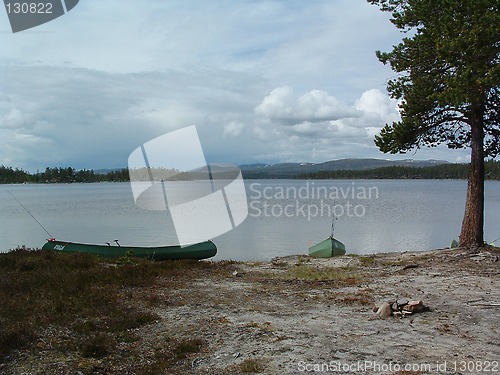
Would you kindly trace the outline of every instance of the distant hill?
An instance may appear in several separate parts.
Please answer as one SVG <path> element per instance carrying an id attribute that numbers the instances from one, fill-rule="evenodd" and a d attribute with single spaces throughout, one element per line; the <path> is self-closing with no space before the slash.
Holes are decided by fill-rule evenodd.
<path id="1" fill-rule="evenodd" d="M 267 164 L 262 163 L 241 165 L 240 167 L 245 178 L 291 178 L 302 175 L 327 171 L 348 170 L 360 171 L 393 166 L 414 167 L 427 167 L 445 164 L 449 164 L 449 161 L 437 160 L 415 160 L 411 159 L 397 160 L 373 159 L 356 159 L 342 159 L 318 163 L 289 163 Z"/>
<path id="2" fill-rule="evenodd" d="M 244 177 L 248 179 L 298 178 L 305 179 L 466 179 L 468 174 L 468 164 L 457 164 L 439 160 L 427 160 L 421 161 L 409 159 L 392 161 L 380 159 L 343 159 L 321 163 L 310 163 L 248 164 L 240 166 Z M 21 169 L 0 165 L 0 184 L 33 183 L 85 183 L 106 181 L 121 182 L 129 182 L 129 172 L 127 168 L 90 170 L 77 170 L 70 167 L 63 168 L 59 167 L 51 168 L 47 167 L 44 171 L 31 174 Z M 236 169 L 218 165 L 211 165 L 210 170 L 214 179 L 234 179 L 238 173 Z M 500 180 L 500 161 L 488 160 L 485 164 L 485 178 L 489 180 Z M 180 173 L 177 179 L 187 179 L 196 178 L 196 171 L 188 173 Z M 207 172 L 203 168 L 199 171 L 204 173 L 198 178 L 206 177 Z"/>

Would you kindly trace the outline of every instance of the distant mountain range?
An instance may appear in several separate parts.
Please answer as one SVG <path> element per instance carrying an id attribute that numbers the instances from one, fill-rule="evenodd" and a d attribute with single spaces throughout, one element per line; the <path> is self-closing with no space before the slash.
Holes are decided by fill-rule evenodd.
<path id="1" fill-rule="evenodd" d="M 249 179 L 386 179 L 467 179 L 469 168 L 467 163 L 459 164 L 441 160 L 415 160 L 411 159 L 399 160 L 367 159 L 342 159 L 320 163 L 306 163 L 250 164 L 240 165 L 244 178 Z M 51 168 L 47 167 L 44 172 L 39 171 L 33 174 L 22 170 L 0 165 L 0 184 L 37 183 L 84 183 L 110 181 L 117 182 L 129 182 L 129 172 L 127 168 L 89 170 L 85 169 L 79 170 L 69 167 L 64 168 L 58 167 Z M 237 177 L 239 169 L 219 164 L 210 164 L 210 173 L 213 180 L 231 180 Z M 500 180 L 500 160 L 487 160 L 485 164 L 485 179 L 490 180 Z M 188 173 L 179 173 L 173 180 L 205 179 L 208 172 L 205 166 L 198 171 L 192 171 Z M 166 171 L 161 169 L 162 174 Z"/>
<path id="2" fill-rule="evenodd" d="M 245 164 L 239 166 L 245 178 L 291 178 L 300 175 L 325 171 L 348 170 L 366 170 L 392 166 L 419 167 L 427 167 L 445 164 L 449 164 L 449 161 L 429 159 L 431 160 L 416 160 L 412 159 L 396 160 L 391 160 L 368 158 L 352 158 L 348 159 L 343 159 L 335 160 L 319 163 L 287 163 L 267 164 L 263 163 Z M 121 170 L 118 168 L 113 169 L 101 169 L 93 170 L 97 174 L 105 174 Z"/>
<path id="3" fill-rule="evenodd" d="M 240 165 L 244 178 L 288 178 L 309 173 L 313 173 L 325 171 L 346 170 L 364 170 L 394 166 L 417 167 L 427 167 L 445 164 L 449 164 L 449 161 L 439 160 L 415 160 L 411 159 L 397 160 L 373 159 L 342 159 L 318 163 L 289 163 L 267 164 L 260 163 Z"/>

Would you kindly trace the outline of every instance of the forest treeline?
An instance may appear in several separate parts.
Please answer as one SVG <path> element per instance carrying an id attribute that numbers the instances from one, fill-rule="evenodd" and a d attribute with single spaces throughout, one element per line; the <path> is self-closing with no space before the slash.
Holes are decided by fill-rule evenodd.
<path id="1" fill-rule="evenodd" d="M 38 171 L 38 172 L 31 174 L 21 169 L 9 167 L 1 166 L 0 167 L 0 184 L 25 183 L 86 183 L 110 181 L 111 182 L 120 182 L 129 181 L 129 173 L 127 168 L 110 171 L 107 173 L 97 173 L 92 170 L 76 170 L 70 167 L 64 168 L 51 168 L 47 167 L 43 172 Z"/>
<path id="2" fill-rule="evenodd" d="M 468 164 L 442 164 L 437 166 L 423 167 L 391 166 L 372 169 L 356 170 L 342 170 L 322 171 L 298 175 L 291 175 L 287 178 L 310 179 L 466 179 L 468 172 Z M 126 168 L 110 171 L 106 173 L 98 173 L 93 170 L 77 170 L 71 167 L 63 168 L 47 168 L 42 172 L 30 173 L 18 168 L 6 167 L 2 165 L 0 169 L 0 184 L 31 183 L 82 183 L 105 182 L 129 182 L 129 170 Z M 485 163 L 485 169 L 486 179 L 495 180 L 500 180 L 500 161 L 490 160 Z M 266 179 L 271 176 L 261 176 Z M 252 178 L 259 178 L 257 175 Z"/>
<path id="3" fill-rule="evenodd" d="M 469 166 L 468 164 L 453 164 L 442 164 L 434 166 L 424 167 L 392 166 L 361 170 L 344 170 L 322 171 L 300 175 L 295 178 L 308 179 L 467 179 Z M 492 180 L 500 180 L 500 161 L 490 160 L 485 162 L 485 179 Z"/>

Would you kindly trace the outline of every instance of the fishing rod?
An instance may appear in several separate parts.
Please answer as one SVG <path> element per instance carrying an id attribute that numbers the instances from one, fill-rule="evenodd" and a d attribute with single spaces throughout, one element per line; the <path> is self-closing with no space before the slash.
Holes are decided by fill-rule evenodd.
<path id="1" fill-rule="evenodd" d="M 334 233 L 335 223 L 337 219 L 337 217 L 335 215 L 335 199 L 333 202 L 333 213 L 331 229 L 331 237 L 333 238 Z"/>
<path id="2" fill-rule="evenodd" d="M 48 232 L 48 231 L 35 217 L 17 198 L 8 190 L 7 191 L 23 208 L 38 224 L 49 236 L 51 238 L 53 238 L 52 234 Z"/>
<path id="3" fill-rule="evenodd" d="M 332 218 L 331 233 L 331 237 L 333 237 L 334 233 L 335 223 L 337 219 L 335 216 Z"/>
<path id="4" fill-rule="evenodd" d="M 498 241 L 499 239 L 500 241 L 500 237 L 498 237 L 498 238 L 488 243 L 491 245 Z"/>

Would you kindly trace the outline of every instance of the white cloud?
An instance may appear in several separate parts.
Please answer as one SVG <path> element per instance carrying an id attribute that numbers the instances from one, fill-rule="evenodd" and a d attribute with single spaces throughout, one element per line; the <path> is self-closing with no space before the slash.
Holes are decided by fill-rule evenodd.
<path id="1" fill-rule="evenodd" d="M 355 110 L 344 105 L 335 98 L 320 90 L 313 90 L 297 98 L 294 97 L 293 89 L 287 86 L 275 88 L 255 109 L 256 115 L 271 120 L 276 120 L 288 122 L 307 121 L 313 122 L 329 120 L 334 120 L 345 117 L 354 117 L 358 115 Z"/>
<path id="2" fill-rule="evenodd" d="M 260 139 L 273 139 L 273 143 L 280 149 L 275 154 L 290 161 L 320 161 L 332 159 L 336 155 L 340 157 L 366 157 L 371 154 L 373 158 L 378 151 L 373 142 L 373 138 L 385 124 L 393 121 L 399 118 L 396 102 L 376 88 L 367 90 L 351 103 L 344 103 L 328 93 L 320 90 L 313 90 L 301 95 L 295 95 L 292 88 L 287 86 L 274 88 L 269 95 L 265 96 L 255 109 L 256 117 L 256 125 L 254 129 L 254 135 Z"/>
<path id="3" fill-rule="evenodd" d="M 364 1 L 341 0 L 289 1 L 274 0 L 210 1 L 183 0 L 138 2 L 129 0 L 82 1 L 65 16 L 26 32 L 0 34 L 0 160 L 13 166 L 32 170 L 49 166 L 69 165 L 78 168 L 124 167 L 129 152 L 144 142 L 174 129 L 196 124 L 207 158 L 230 163 L 296 161 L 322 161 L 334 158 L 359 156 L 384 157 L 373 144 L 373 137 L 385 123 L 398 119 L 396 104 L 383 93 L 386 79 L 392 75 L 390 68 L 379 63 L 373 52 L 378 49 L 388 51 L 402 36 L 388 21 L 388 16 Z M 446 154 L 441 148 L 433 151 L 419 150 L 422 158 Z M 8 31 L 8 18 L 0 11 L 2 28 Z M 466 155 L 468 151 L 457 151 L 457 155 Z"/>
<path id="4" fill-rule="evenodd" d="M 3 116 L 0 120 L 0 128 L 20 128 L 26 126 L 29 121 L 28 116 L 24 114 L 17 108 L 12 108 L 9 113 Z"/>
<path id="5" fill-rule="evenodd" d="M 128 155 L 134 148 L 150 139 L 175 129 L 195 124 L 206 141 L 208 153 L 221 149 L 220 144 L 223 136 L 234 137 L 244 132 L 245 114 L 253 115 L 253 92 L 258 87 L 251 76 L 241 75 L 229 84 L 223 71 L 212 70 L 209 78 L 199 79 L 205 76 L 206 71 L 141 73 L 133 74 L 112 74 L 88 69 L 37 66 L 4 68 L 3 89 L 12 100 L 0 102 L 0 127 L 3 131 L 2 146 L 8 142 L 9 147 L 0 147 L 0 160 L 17 160 L 15 166 L 38 170 L 41 159 L 50 165 L 70 165 L 77 168 L 125 167 Z M 237 114 L 231 114 L 225 110 L 229 108 L 240 108 Z M 21 112 L 18 108 L 26 108 L 31 115 Z M 31 136 L 29 149 L 25 148 L 29 135 Z"/>
<path id="6" fill-rule="evenodd" d="M 245 124 L 233 121 L 223 126 L 224 127 L 223 134 L 224 137 L 237 137 L 242 134 L 245 128 Z"/>
<path id="7" fill-rule="evenodd" d="M 366 113 L 372 113 L 377 115 L 381 118 L 393 118 L 397 112 L 398 108 L 397 101 L 389 98 L 387 94 L 382 93 L 379 89 L 370 89 L 365 91 L 364 91 L 360 98 L 356 100 L 355 105 L 354 103 L 355 108 Z"/>
<path id="8" fill-rule="evenodd" d="M 370 130 L 371 134 L 376 129 L 380 129 L 384 124 L 398 119 L 399 115 L 396 101 L 392 100 L 385 94 L 376 89 L 366 90 L 353 104 L 345 104 L 322 90 L 313 90 L 298 97 L 294 95 L 293 89 L 289 87 L 277 87 L 256 106 L 255 111 L 258 120 L 263 124 L 278 126 L 283 125 L 290 125 L 293 132 L 308 134 L 315 132 L 319 129 L 337 132 L 343 135 L 360 135 L 359 129 Z"/>

